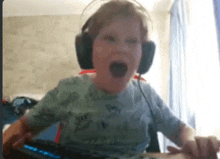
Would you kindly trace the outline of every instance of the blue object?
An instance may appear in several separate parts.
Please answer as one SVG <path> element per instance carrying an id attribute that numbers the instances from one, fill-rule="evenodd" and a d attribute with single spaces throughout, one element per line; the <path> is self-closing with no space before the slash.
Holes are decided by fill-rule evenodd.
<path id="1" fill-rule="evenodd" d="M 24 145 L 24 148 L 31 151 L 38 153 L 39 153 L 45 156 L 49 156 L 53 158 L 60 159 L 61 157 L 61 156 L 53 154 L 53 153 L 43 150 L 39 150 L 38 148 L 27 145 Z"/>

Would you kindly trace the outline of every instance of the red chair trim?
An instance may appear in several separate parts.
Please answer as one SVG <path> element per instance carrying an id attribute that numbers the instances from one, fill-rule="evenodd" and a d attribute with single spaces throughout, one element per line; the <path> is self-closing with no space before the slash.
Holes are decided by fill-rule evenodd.
<path id="1" fill-rule="evenodd" d="M 2 103 L 4 106 L 7 102 L 5 99 L 2 99 Z"/>
<path id="2" fill-rule="evenodd" d="M 89 70 L 84 70 L 79 73 L 79 75 L 81 75 L 89 73 L 96 73 L 96 70 L 95 69 L 91 69 Z M 138 77 L 140 76 L 136 75 L 135 74 L 134 79 L 138 79 Z M 143 81 L 147 81 L 145 79 L 141 77 L 142 82 Z"/>
<path id="3" fill-rule="evenodd" d="M 62 124 L 60 122 L 58 129 L 55 139 L 55 143 L 57 143 L 58 144 L 60 140 L 60 137 L 62 128 Z"/>
<path id="4" fill-rule="evenodd" d="M 96 70 L 94 69 L 90 69 L 92 70 L 84 70 L 79 73 L 79 75 L 90 73 L 96 73 Z"/>

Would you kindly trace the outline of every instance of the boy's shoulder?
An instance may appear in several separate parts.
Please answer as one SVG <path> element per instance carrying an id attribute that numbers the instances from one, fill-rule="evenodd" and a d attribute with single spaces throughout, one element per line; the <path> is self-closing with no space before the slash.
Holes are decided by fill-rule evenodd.
<path id="1" fill-rule="evenodd" d="M 141 89 L 143 92 L 147 97 L 155 98 L 159 95 L 158 94 L 154 88 L 151 84 L 144 81 L 140 81 L 140 85 L 139 86 L 139 81 L 137 79 L 133 79 L 131 82 L 132 87 L 131 87 L 137 94 L 141 93 L 140 90 L 140 86 L 141 88 Z"/>
<path id="2" fill-rule="evenodd" d="M 60 80 L 59 83 L 59 84 L 61 83 L 64 84 L 62 83 L 67 84 L 79 84 L 81 82 L 85 82 L 85 80 L 89 80 L 89 75 L 77 75 L 75 76 L 71 76 Z"/>
<path id="3" fill-rule="evenodd" d="M 89 76 L 87 75 L 75 75 L 77 76 L 73 76 L 65 78 L 60 80 L 57 87 L 60 90 L 73 90 L 77 88 L 81 89 L 85 87 L 86 86 L 91 83 L 90 80 Z"/>
<path id="4" fill-rule="evenodd" d="M 145 81 L 142 80 L 138 81 L 138 79 L 132 79 L 131 82 L 132 85 L 139 88 L 139 81 L 140 83 L 140 87 L 146 90 L 147 88 L 147 90 L 151 89 L 151 87 L 149 83 Z"/>

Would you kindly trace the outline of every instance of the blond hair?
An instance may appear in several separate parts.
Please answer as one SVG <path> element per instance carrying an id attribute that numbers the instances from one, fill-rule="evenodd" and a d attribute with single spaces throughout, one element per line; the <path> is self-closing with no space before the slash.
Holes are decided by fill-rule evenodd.
<path id="1" fill-rule="evenodd" d="M 99 34 L 100 30 L 113 21 L 116 17 L 127 18 L 134 18 L 140 21 L 141 40 L 145 42 L 148 38 L 147 18 L 146 14 L 143 13 L 147 11 L 141 6 L 136 6 L 132 3 L 126 0 L 110 0 L 110 2 L 108 2 L 102 5 L 87 21 L 82 28 L 82 31 L 84 31 L 87 29 L 88 29 L 88 33 L 92 38 L 93 39 Z"/>

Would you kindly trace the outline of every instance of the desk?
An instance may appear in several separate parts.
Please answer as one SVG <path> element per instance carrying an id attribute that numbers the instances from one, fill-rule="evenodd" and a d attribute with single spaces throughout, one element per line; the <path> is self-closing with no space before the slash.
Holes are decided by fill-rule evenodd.
<path id="1" fill-rule="evenodd" d="M 139 158 L 142 159 L 150 159 L 151 156 L 151 158 L 160 159 L 192 159 L 192 157 L 188 156 L 190 155 L 179 153 L 181 154 L 177 154 L 173 155 L 175 154 L 163 153 L 148 153 L 144 154 L 144 152 L 142 155 L 141 153 Z"/>

